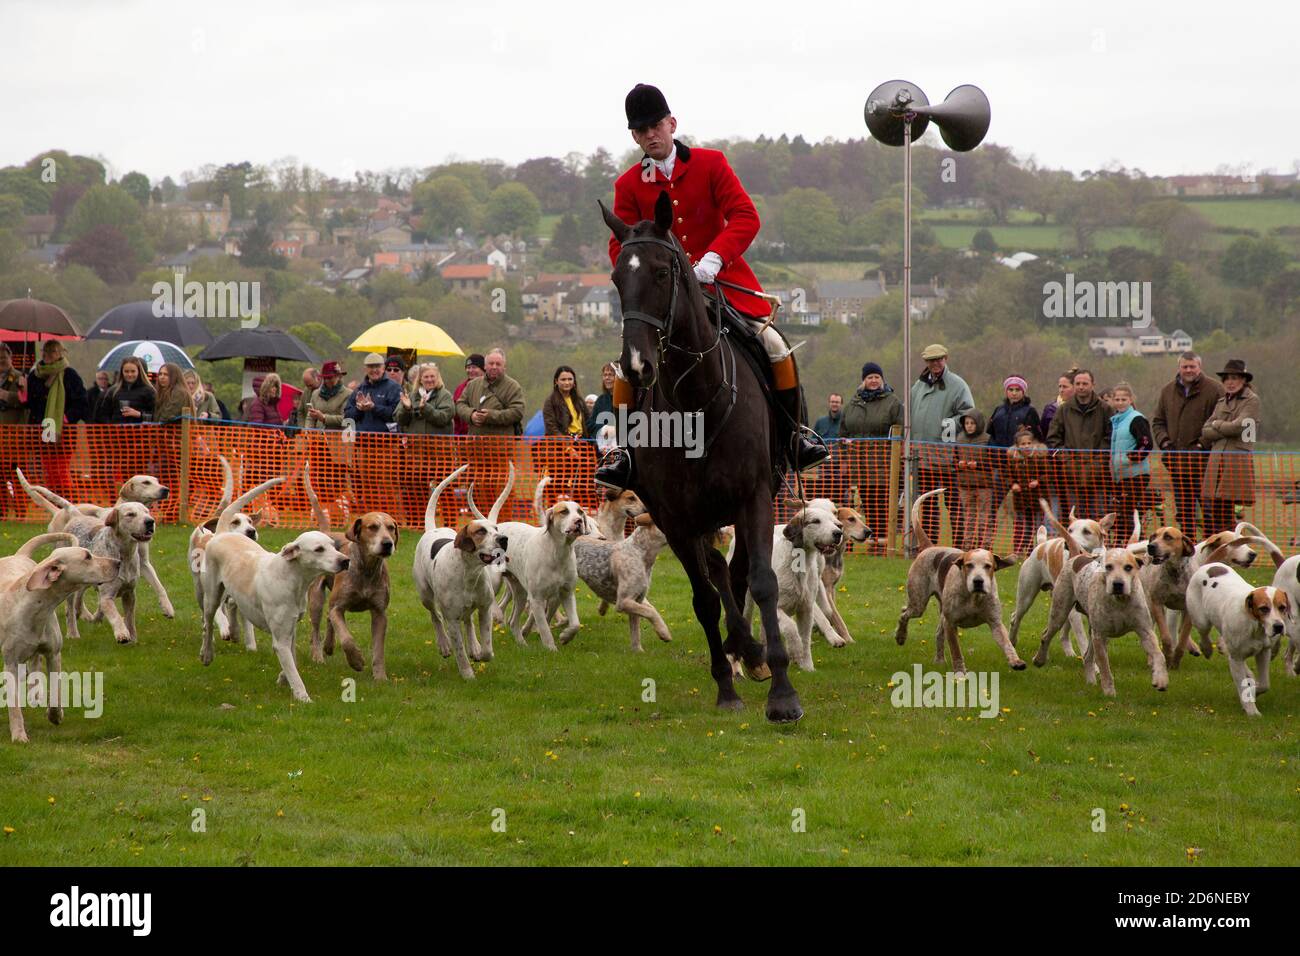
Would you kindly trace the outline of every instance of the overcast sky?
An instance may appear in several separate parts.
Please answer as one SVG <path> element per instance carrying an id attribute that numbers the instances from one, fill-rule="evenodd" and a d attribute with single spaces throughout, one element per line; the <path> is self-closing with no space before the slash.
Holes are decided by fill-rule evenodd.
<path id="1" fill-rule="evenodd" d="M 899 77 L 915 82 L 936 102 L 958 83 L 975 83 L 987 92 L 994 112 L 989 138 L 1043 164 L 1081 171 L 1115 161 L 1157 175 L 1213 171 L 1219 165 L 1290 172 L 1300 156 L 1300 98 L 1296 86 L 1300 4 L 1083 2 L 1003 3 L 699 2 L 683 5 L 582 0 L 437 2 L 230 0 L 203 2 L 0 0 L 0 165 L 20 163 L 51 147 L 105 158 L 116 176 L 136 168 L 156 180 L 210 163 L 267 162 L 291 155 L 336 177 L 354 170 L 434 165 L 450 156 L 510 161 L 606 146 L 617 156 L 631 146 L 621 104 L 636 81 L 661 85 L 683 131 L 700 139 L 801 133 L 810 141 L 863 136 L 863 102 L 876 83 Z M 900 26 L 883 22 L 888 11 L 900 11 Z"/>

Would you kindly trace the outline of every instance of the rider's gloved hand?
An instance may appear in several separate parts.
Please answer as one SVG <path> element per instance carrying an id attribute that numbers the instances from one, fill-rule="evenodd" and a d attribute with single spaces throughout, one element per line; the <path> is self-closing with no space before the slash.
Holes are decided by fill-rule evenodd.
<path id="1" fill-rule="evenodd" d="M 722 268 L 723 263 L 719 255 L 714 252 L 707 252 L 694 267 L 694 273 L 697 281 L 703 284 L 712 284 L 714 280 Z"/>

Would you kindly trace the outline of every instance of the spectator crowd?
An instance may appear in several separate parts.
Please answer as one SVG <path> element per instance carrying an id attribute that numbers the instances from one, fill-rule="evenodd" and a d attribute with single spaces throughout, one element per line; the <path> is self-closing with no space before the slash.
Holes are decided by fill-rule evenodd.
<path id="1" fill-rule="evenodd" d="M 1259 436 L 1261 401 L 1244 361 L 1232 359 L 1216 375 L 1205 372 L 1200 356 L 1187 351 L 1147 415 L 1126 381 L 1099 390 L 1091 370 L 1073 367 L 1058 377 L 1051 401 L 1037 406 L 1027 377 L 1011 373 L 1002 382 L 1003 400 L 986 414 L 977 409 L 968 383 L 951 367 L 947 348 L 933 343 L 920 354 L 924 369 L 910 387 L 914 493 L 945 489 L 925 502 L 921 521 L 930 540 L 939 542 L 945 508 L 952 542 L 964 548 L 990 545 L 1000 512 L 1010 516 L 1015 551 L 1026 554 L 1043 519 L 1038 501 L 1044 498 L 1058 516 L 1100 517 L 1106 513 L 1161 512 L 1162 495 L 1151 484 L 1152 454 L 1161 456 L 1171 486 L 1174 523 L 1197 536 L 1230 528 L 1255 495 L 1250 453 Z M 465 358 L 463 379 L 452 387 L 434 361 L 407 365 L 400 355 L 367 354 L 355 379 L 339 360 L 303 371 L 301 392 L 290 405 L 278 374 L 258 375 L 234 418 L 194 370 L 167 363 L 151 375 L 141 358 L 127 357 L 115 372 L 97 371 L 89 388 L 67 362 L 61 341 L 44 341 L 40 360 L 25 374 L 16 369 L 9 348 L 0 344 L 0 424 L 41 424 L 40 478 L 56 492 L 70 490 L 71 449 L 61 436 L 67 423 L 173 425 L 185 417 L 214 423 L 237 420 L 282 431 L 289 442 L 298 434 L 350 431 L 360 450 L 327 443 L 315 472 L 327 498 L 348 494 L 350 484 L 336 475 L 370 469 L 359 484 L 376 488 L 397 486 L 405 519 L 421 522 L 430 479 L 454 468 L 439 443 L 423 441 L 423 436 L 515 437 L 528 428 L 523 387 L 507 373 L 507 358 L 500 348 Z M 884 529 L 891 504 L 891 442 L 855 440 L 896 437 L 903 425 L 903 403 L 878 362 L 867 361 L 853 393 L 832 393 L 813 429 L 838 451 L 810 484 L 860 507 L 870 527 Z M 599 392 L 583 396 L 573 367 L 559 365 L 540 413 L 541 433 L 571 442 L 550 464 L 556 490 L 580 499 L 592 493 L 578 477 L 612 439 L 600 416 L 613 410 L 614 366 L 604 365 Z M 127 444 L 99 467 L 106 485 L 145 470 L 168 483 L 178 470 L 179 444 L 175 427 L 160 430 L 160 439 Z M 0 481 L 9 482 L 10 495 L 0 495 L 0 515 L 11 508 L 14 466 L 33 467 L 33 457 L 15 454 L 11 442 L 0 442 Z M 383 456 L 368 462 L 365 451 L 371 436 L 401 434 L 402 457 L 395 473 Z M 258 468 L 272 474 L 278 462 L 268 457 Z"/>

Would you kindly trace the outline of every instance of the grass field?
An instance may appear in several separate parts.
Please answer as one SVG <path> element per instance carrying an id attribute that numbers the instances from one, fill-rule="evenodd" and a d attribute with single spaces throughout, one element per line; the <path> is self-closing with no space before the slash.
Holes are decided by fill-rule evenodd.
<path id="1" fill-rule="evenodd" d="M 413 536 L 404 536 L 391 566 L 395 584 L 386 685 L 350 671 L 339 655 L 318 666 L 308 659 L 306 623 L 299 626 L 299 663 L 314 704 L 298 705 L 274 681 L 278 671 L 265 634 L 256 653 L 220 641 L 211 668 L 198 662 L 200 628 L 184 563 L 185 531 L 166 527 L 152 548 L 179 615 L 165 622 L 146 592 L 139 645 L 118 648 L 105 625 L 83 625 L 83 638 L 66 649 L 65 668 L 104 672 L 105 705 L 99 720 L 72 711 L 54 728 L 37 709 L 26 710 L 30 745 L 0 744 L 0 857 L 7 864 L 885 864 L 1293 864 L 1300 793 L 1300 681 L 1279 674 L 1254 723 L 1242 716 L 1222 659 L 1189 659 L 1164 695 L 1152 690 L 1135 637 L 1115 643 L 1118 700 L 1105 701 L 1056 646 L 1046 669 L 1011 673 L 986 631 L 967 632 L 963 643 L 970 669 L 999 672 L 1001 712 L 994 720 L 955 710 L 895 709 L 887 685 L 893 673 L 931 660 L 934 607 L 901 649 L 891 640 L 906 564 L 898 560 L 851 558 L 840 602 L 858 643 L 837 651 L 817 640 L 815 674 L 794 673 L 808 715 L 793 728 L 774 728 L 763 720 L 764 686 L 742 684 L 743 713 L 716 712 L 704 641 L 690 615 L 685 576 L 672 558 L 661 559 L 652 594 L 677 638 L 665 646 L 648 634 L 645 654 L 630 653 L 623 618 L 597 618 L 590 594 L 582 589 L 583 631 L 556 655 L 497 634 L 495 659 L 468 683 L 435 650 L 432 629 L 409 584 Z M 11 553 L 32 526 L 3 525 L 0 546 Z M 1020 649 L 1033 644 L 1047 605 L 1040 597 Z M 1004 604 L 1014 592 L 1015 572 L 1000 576 Z M 356 676 L 356 702 L 343 701 L 343 679 Z M 276 547 L 292 535 L 270 530 L 263 542 Z M 1094 832 L 1095 808 L 1105 812 L 1106 832 Z M 195 811 L 204 811 L 206 832 L 194 832 Z"/>
<path id="2" fill-rule="evenodd" d="M 1300 202 L 1283 199 L 1260 199 L 1256 200 L 1209 200 L 1188 202 L 1189 207 L 1204 216 L 1217 226 L 1254 229 L 1265 235 L 1272 229 L 1289 226 L 1300 226 Z"/>

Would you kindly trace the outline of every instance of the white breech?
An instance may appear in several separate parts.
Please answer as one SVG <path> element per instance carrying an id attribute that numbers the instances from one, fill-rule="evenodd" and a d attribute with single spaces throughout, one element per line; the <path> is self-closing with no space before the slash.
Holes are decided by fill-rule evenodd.
<path id="1" fill-rule="evenodd" d="M 774 327 L 768 325 L 759 335 L 770 362 L 775 365 L 788 357 L 792 351 Z M 758 320 L 746 319 L 751 329 L 756 332 L 764 325 L 764 321 Z"/>

